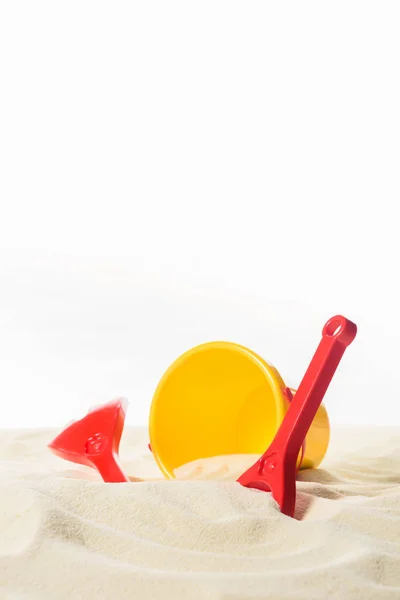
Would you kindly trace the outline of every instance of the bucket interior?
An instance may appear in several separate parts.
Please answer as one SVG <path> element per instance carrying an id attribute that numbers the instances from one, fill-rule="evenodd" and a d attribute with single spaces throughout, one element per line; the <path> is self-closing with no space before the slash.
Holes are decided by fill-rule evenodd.
<path id="1" fill-rule="evenodd" d="M 283 398 L 277 379 L 272 372 L 273 368 L 268 366 L 249 350 L 237 345 L 223 342 L 207 344 L 195 348 L 179 358 L 168 370 L 162 379 L 155 393 L 150 414 L 150 441 L 157 461 L 166 475 L 172 478 L 174 469 L 198 459 L 227 454 L 262 454 L 273 439 L 283 415 Z"/>

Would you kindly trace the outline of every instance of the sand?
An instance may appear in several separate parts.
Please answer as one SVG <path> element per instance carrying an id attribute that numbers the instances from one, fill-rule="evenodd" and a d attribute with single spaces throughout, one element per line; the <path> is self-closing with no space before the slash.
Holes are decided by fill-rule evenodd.
<path id="1" fill-rule="evenodd" d="M 47 450 L 46 445 L 57 431 L 0 431 L 0 600 L 101 600 L 110 599 L 161 600 L 346 599 L 400 599 L 400 428 L 375 429 L 333 428 L 331 444 L 322 469 L 300 473 L 295 520 L 281 515 L 270 494 L 244 488 L 233 481 L 240 473 L 246 458 L 232 459 L 225 457 L 184 467 L 189 481 L 146 481 L 142 483 L 104 484 L 94 471 L 59 460 Z M 121 445 L 121 462 L 130 475 L 145 478 L 161 478 L 148 448 L 145 430 L 126 428 Z"/>

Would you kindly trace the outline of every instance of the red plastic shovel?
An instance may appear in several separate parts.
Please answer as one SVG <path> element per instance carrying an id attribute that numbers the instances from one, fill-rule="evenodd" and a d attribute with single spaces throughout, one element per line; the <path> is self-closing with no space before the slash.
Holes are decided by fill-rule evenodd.
<path id="1" fill-rule="evenodd" d="M 322 332 L 322 339 L 303 378 L 275 437 L 270 446 L 257 462 L 244 473 L 237 481 L 243 486 L 271 492 L 284 514 L 293 517 L 295 508 L 296 496 L 296 470 L 297 460 L 305 438 L 332 378 L 346 349 L 356 336 L 357 328 L 354 323 L 342 316 L 335 316 L 326 323 Z"/>

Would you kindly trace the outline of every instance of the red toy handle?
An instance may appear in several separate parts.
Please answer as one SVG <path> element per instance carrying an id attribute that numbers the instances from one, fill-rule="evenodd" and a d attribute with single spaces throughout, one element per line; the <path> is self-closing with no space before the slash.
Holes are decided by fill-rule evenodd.
<path id="1" fill-rule="evenodd" d="M 267 491 L 271 491 L 274 498 L 280 506 L 281 512 L 289 516 L 294 516 L 296 493 L 295 481 L 297 459 L 305 438 L 332 378 L 346 349 L 356 336 L 357 328 L 354 323 L 342 316 L 334 316 L 325 325 L 322 332 L 322 339 L 303 378 L 274 439 L 269 448 L 256 463 L 239 478 L 238 482 L 245 486 Z"/>

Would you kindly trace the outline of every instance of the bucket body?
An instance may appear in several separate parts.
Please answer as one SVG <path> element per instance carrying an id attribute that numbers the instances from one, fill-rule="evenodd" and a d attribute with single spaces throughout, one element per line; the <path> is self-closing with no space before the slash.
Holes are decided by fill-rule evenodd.
<path id="1" fill-rule="evenodd" d="M 159 382 L 152 401 L 149 423 L 149 437 L 154 458 L 166 478 L 174 478 L 174 470 L 187 463 L 198 459 L 231 454 L 263 454 L 271 443 L 291 402 L 286 393 L 287 387 L 276 369 L 248 348 L 229 342 L 211 342 L 193 348 L 182 355 L 171 365 Z M 300 468 L 315 468 L 320 464 L 328 448 L 330 430 L 328 417 L 325 407 L 321 405 L 306 437 L 304 454 L 301 459 Z"/>

